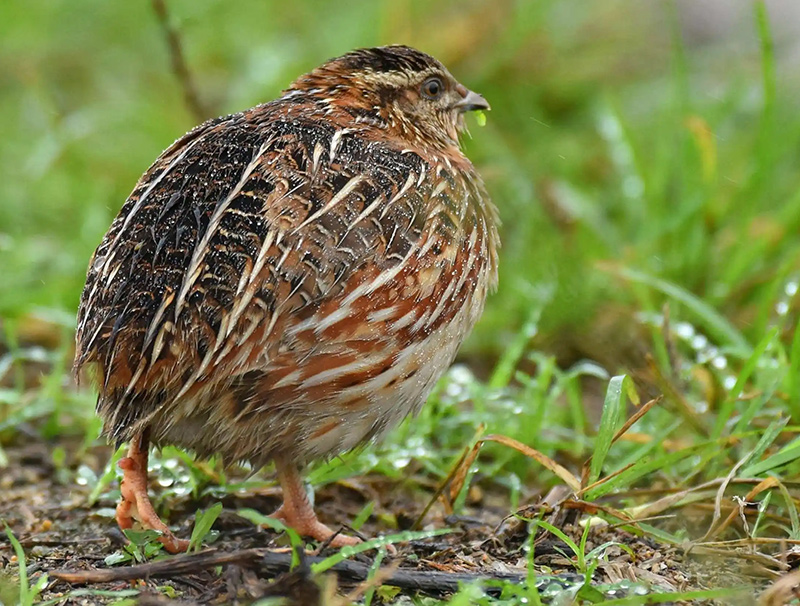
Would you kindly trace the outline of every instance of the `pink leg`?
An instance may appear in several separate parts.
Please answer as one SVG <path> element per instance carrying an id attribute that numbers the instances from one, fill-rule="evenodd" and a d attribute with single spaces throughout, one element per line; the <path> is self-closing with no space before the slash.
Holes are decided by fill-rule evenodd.
<path id="1" fill-rule="evenodd" d="M 282 489 L 284 502 L 271 516 L 280 520 L 303 536 L 309 537 L 322 542 L 326 541 L 335 534 L 330 528 L 319 521 L 307 497 L 298 469 L 294 464 L 283 461 L 276 461 L 278 479 Z M 339 547 L 358 544 L 362 541 L 358 538 L 337 534 L 330 543 L 330 547 Z"/>
<path id="2" fill-rule="evenodd" d="M 129 448 L 128 456 L 120 460 L 118 464 L 123 471 L 123 478 L 120 486 L 122 498 L 116 509 L 116 519 L 120 528 L 124 530 L 132 527 L 134 519 L 138 521 L 144 528 L 161 531 L 162 535 L 158 539 L 169 553 L 179 553 L 187 550 L 189 542 L 175 537 L 169 529 L 160 519 L 153 507 L 147 493 L 147 476 L 148 442 L 144 436 L 138 436 L 132 440 Z"/>

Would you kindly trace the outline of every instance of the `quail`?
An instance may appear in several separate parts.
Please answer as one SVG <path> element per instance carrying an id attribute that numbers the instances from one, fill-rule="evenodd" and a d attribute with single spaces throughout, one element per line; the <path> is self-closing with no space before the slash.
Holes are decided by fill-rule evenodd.
<path id="1" fill-rule="evenodd" d="M 307 462 L 332 457 L 382 436 L 405 417 L 418 411 L 482 313 L 486 296 L 497 284 L 498 215 L 476 170 L 459 148 L 465 111 L 490 108 L 484 97 L 463 87 L 435 58 L 403 45 L 356 50 L 329 61 L 297 79 L 277 100 L 203 123 L 171 145 L 142 176 L 93 255 L 79 306 L 75 371 L 93 366 L 98 383 L 97 411 L 104 423 L 104 433 L 113 443 L 131 443 L 119 465 L 123 472 L 116 522 L 125 530 L 135 522 L 161 532 L 160 540 L 171 553 L 186 550 L 187 541 L 176 538 L 155 512 L 147 493 L 148 446 L 176 445 L 204 457 L 219 454 L 227 461 L 247 461 L 257 468 L 274 461 L 284 503 L 273 515 L 306 536 L 338 546 L 356 543 L 357 538 L 335 533 L 319 521 L 305 493 L 301 473 Z"/>

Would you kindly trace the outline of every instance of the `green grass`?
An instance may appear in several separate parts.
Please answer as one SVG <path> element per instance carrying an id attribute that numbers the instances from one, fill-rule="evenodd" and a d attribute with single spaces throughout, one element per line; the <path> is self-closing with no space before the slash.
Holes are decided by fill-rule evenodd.
<path id="1" fill-rule="evenodd" d="M 15 600 L 20 606 L 31 606 L 36 603 L 37 598 L 39 594 L 46 585 L 48 580 L 46 575 L 42 575 L 33 586 L 30 586 L 27 571 L 27 559 L 24 551 L 20 543 L 6 524 L 5 527 L 5 533 L 11 544 L 17 558 L 19 586 L 17 596 L 9 595 L 8 597 Z M 12 588 L 7 588 L 3 582 L 0 586 L 5 594 L 8 589 L 15 593 Z"/>
<path id="2" fill-rule="evenodd" d="M 308 480 L 317 485 L 370 472 L 400 481 L 412 467 L 439 486 L 476 445 L 453 508 L 464 513 L 469 485 L 487 486 L 506 497 L 510 511 L 561 482 L 557 474 L 516 449 L 480 438 L 493 434 L 512 438 L 565 467 L 582 487 L 582 497 L 607 509 L 583 517 L 621 523 L 607 511 L 660 516 L 628 527 L 658 540 L 701 549 L 716 541 L 749 538 L 748 549 L 779 557 L 777 539 L 800 540 L 800 329 L 800 213 L 798 79 L 774 41 L 764 5 L 757 1 L 737 48 L 688 42 L 674 5 L 616 1 L 589 6 L 579 0 L 505 3 L 400 2 L 363 4 L 244 2 L 235 4 L 180 0 L 167 2 L 203 101 L 217 115 L 273 98 L 297 74 L 353 47 L 392 42 L 409 42 L 440 57 L 460 80 L 492 102 L 483 128 L 476 121 L 464 146 L 484 177 L 503 218 L 500 284 L 479 326 L 419 417 L 400 426 L 384 444 L 313 466 Z M 54 443 L 68 435 L 87 450 L 95 443 L 99 428 L 89 388 L 77 390 L 67 378 L 71 362 L 74 316 L 89 257 L 140 174 L 161 150 L 197 122 L 184 105 L 150 4 L 88 1 L 0 4 L 0 108 L 3 135 L 0 148 L 0 468 L 22 425 Z M 180 470 L 166 494 L 220 495 L 233 490 L 219 464 L 198 466 L 186 455 L 167 451 Z M 467 586 L 448 604 L 536 604 L 540 600 L 534 565 L 529 585 L 503 587 L 503 598 L 488 598 L 479 587 Z M 676 597 L 598 598 L 587 583 L 582 603 L 635 604 L 663 602 Z M 604 556 L 573 539 L 570 548 L 578 571 Z M 623 434 L 616 435 L 626 419 L 657 393 L 665 396 Z M 737 516 L 733 496 L 757 503 L 745 529 Z M 712 529 L 691 526 L 704 505 L 714 512 Z M 97 482 L 93 500 L 114 485 L 111 466 Z M 218 514 L 211 512 L 197 532 L 197 547 Z M 20 559 L 20 602 L 30 598 Z M 558 531 L 539 521 L 539 533 Z M 419 597 L 414 604 L 445 603 Z M 375 603 L 382 588 L 367 593 Z"/>

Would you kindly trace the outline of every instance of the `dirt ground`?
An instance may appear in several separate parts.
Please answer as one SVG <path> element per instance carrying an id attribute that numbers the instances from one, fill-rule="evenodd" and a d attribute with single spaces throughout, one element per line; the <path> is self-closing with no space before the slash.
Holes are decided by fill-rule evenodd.
<path id="1" fill-rule="evenodd" d="M 75 484 L 73 472 L 53 465 L 53 445 L 32 437 L 24 444 L 17 443 L 5 448 L 10 464 L 0 471 L 0 519 L 5 520 L 25 549 L 31 585 L 45 572 L 50 579 L 40 599 L 64 598 L 63 604 L 97 604 L 113 602 L 130 590 L 139 590 L 139 604 L 167 603 L 176 595 L 182 604 L 245 604 L 269 595 L 289 596 L 290 603 L 310 605 L 321 602 L 326 584 L 310 579 L 307 563 L 320 560 L 309 557 L 297 571 L 288 575 L 291 554 L 287 552 L 285 538 L 256 526 L 236 514 L 236 510 L 245 507 L 268 513 L 278 506 L 280 499 L 276 489 L 222 497 L 224 510 L 213 527 L 221 533 L 209 551 L 150 564 L 149 578 L 126 579 L 124 570 L 130 563 L 109 569 L 114 578 L 88 585 L 91 589 L 111 591 L 117 594 L 80 594 L 74 585 L 56 579 L 57 571 L 89 571 L 108 568 L 103 560 L 122 545 L 125 540 L 113 521 L 113 492 L 101 497 L 90 509 L 86 502 L 92 486 Z M 527 525 L 515 518 L 505 518 L 509 505 L 491 500 L 489 492 L 477 490 L 470 502 L 470 516 L 445 516 L 438 505 L 432 508 L 425 523 L 435 528 L 454 527 L 452 534 L 399 545 L 396 554 L 387 556 L 382 565 L 391 570 L 382 577 L 387 585 L 400 585 L 399 590 L 381 590 L 380 598 L 402 604 L 404 595 L 419 593 L 442 597 L 452 593 L 458 582 L 473 579 L 510 579 L 521 583 L 527 575 Z M 586 551 L 611 540 L 627 547 L 612 546 L 593 574 L 592 583 L 606 599 L 647 592 L 671 592 L 754 583 L 754 589 L 764 581 L 746 576 L 747 571 L 724 561 L 688 559 L 678 550 L 607 526 L 592 531 Z M 378 504 L 361 531 L 365 536 L 394 531 L 382 521 L 391 518 L 400 529 L 409 528 L 429 497 L 405 482 L 393 483 L 381 476 L 360 478 L 323 487 L 315 496 L 321 519 L 334 527 L 352 519 L 373 498 Z M 567 545 L 544 534 L 535 545 L 536 582 L 545 599 L 578 588 L 584 580 L 566 554 Z M 335 567 L 338 594 L 356 591 L 374 562 L 375 551 L 359 554 Z M 197 501 L 188 496 L 170 502 L 169 520 L 180 536 L 189 536 L 196 509 L 211 506 L 219 498 L 205 497 Z M 13 603 L 18 565 L 11 544 L 2 536 L 0 543 L 0 602 Z M 578 511 L 557 508 L 545 518 L 578 541 L 581 529 L 574 524 Z M 98 448 L 81 457 L 100 473 L 111 450 Z M 751 597 L 723 603 L 754 604 Z M 537 507 L 529 507 L 523 514 L 536 515 Z M 151 477 L 151 487 L 157 492 L 157 479 Z M 61 444 L 68 453 L 71 445 Z"/>

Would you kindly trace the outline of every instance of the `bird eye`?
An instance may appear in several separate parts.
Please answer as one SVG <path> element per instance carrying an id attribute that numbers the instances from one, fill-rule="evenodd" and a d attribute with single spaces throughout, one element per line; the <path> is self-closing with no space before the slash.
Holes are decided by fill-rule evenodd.
<path id="1" fill-rule="evenodd" d="M 441 96 L 444 90 L 444 85 L 441 79 L 437 77 L 431 77 L 424 82 L 421 87 L 421 91 L 423 96 L 430 100 L 434 100 Z"/>

